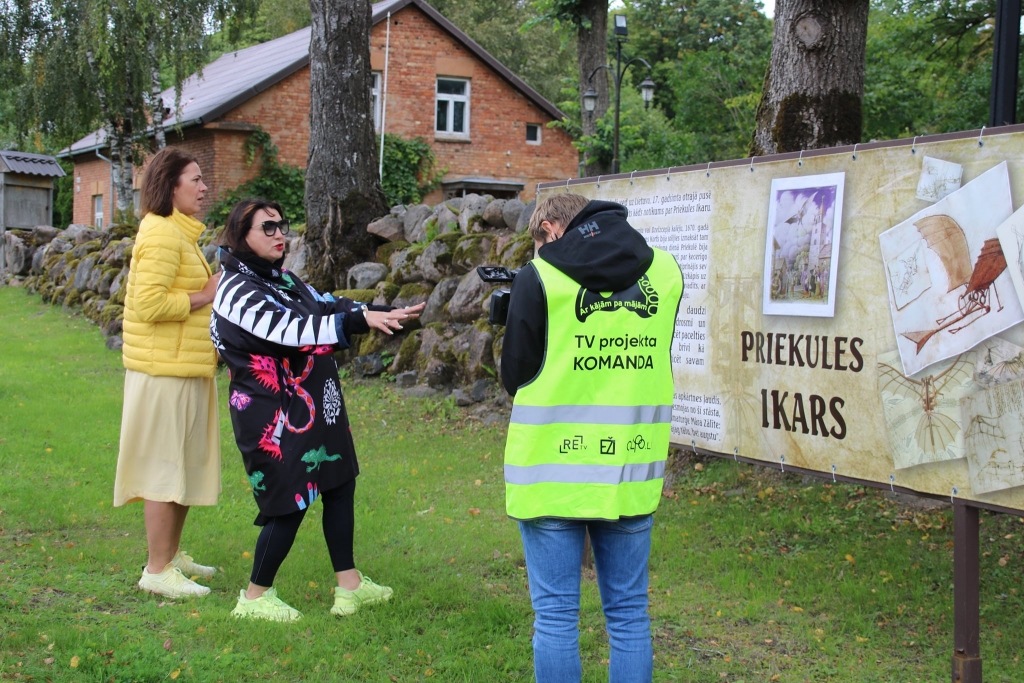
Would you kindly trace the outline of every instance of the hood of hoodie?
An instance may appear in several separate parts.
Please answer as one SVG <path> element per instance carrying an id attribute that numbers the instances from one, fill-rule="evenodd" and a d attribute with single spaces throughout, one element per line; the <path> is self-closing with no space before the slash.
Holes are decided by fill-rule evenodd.
<path id="1" fill-rule="evenodd" d="M 655 254 L 642 235 L 627 222 L 628 210 L 623 206 L 614 202 L 591 200 L 566 227 L 562 237 L 541 247 L 538 253 L 549 263 L 587 289 L 598 292 L 617 292 L 628 288 L 637 282 L 651 266 Z"/>

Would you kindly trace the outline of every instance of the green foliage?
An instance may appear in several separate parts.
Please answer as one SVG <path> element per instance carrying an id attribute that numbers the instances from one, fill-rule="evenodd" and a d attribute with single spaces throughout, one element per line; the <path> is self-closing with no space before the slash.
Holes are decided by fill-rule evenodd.
<path id="1" fill-rule="evenodd" d="M 207 216 L 207 222 L 216 225 L 224 224 L 233 206 L 244 198 L 259 197 L 281 203 L 286 218 L 294 224 L 305 223 L 304 191 L 305 187 L 305 173 L 303 169 L 281 163 L 278 159 L 278 149 L 266 131 L 259 129 L 252 133 L 246 141 L 243 148 L 247 165 L 251 166 L 258 158 L 259 168 L 256 176 L 233 189 L 227 191 L 211 209 Z"/>
<path id="2" fill-rule="evenodd" d="M 538 91 L 541 95 L 553 102 L 558 100 L 560 89 L 567 83 L 576 83 L 576 43 L 574 30 L 540 19 L 533 3 L 527 0 L 433 0 L 430 4 L 481 45 L 500 62 Z"/>
<path id="3" fill-rule="evenodd" d="M 445 171 L 437 169 L 435 165 L 436 159 L 428 143 L 421 137 L 405 139 L 398 135 L 385 133 L 384 138 L 384 158 L 382 183 L 388 207 L 400 204 L 418 204 L 426 194 L 438 187 Z M 376 138 L 378 155 L 379 151 L 380 138 Z"/>
<path id="4" fill-rule="evenodd" d="M 53 225 L 62 229 L 66 228 L 73 220 L 74 183 L 73 164 L 66 160 L 60 159 L 58 161 L 66 176 L 54 178 L 53 189 Z"/>
<path id="5" fill-rule="evenodd" d="M 866 66 L 863 140 L 888 139 L 977 128 L 987 123 L 992 59 L 994 0 L 873 0 L 869 20 Z M 1018 89 L 1018 112 L 1024 112 L 1022 94 L 1024 89 Z"/>

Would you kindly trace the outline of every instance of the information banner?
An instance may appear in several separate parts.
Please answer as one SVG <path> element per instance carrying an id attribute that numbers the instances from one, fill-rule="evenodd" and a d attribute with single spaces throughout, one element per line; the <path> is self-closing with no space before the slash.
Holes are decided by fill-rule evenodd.
<path id="1" fill-rule="evenodd" d="M 1024 200 L 1024 132 L 1014 127 L 993 132 L 939 136 L 849 148 L 710 165 L 539 185 L 539 199 L 566 191 L 626 205 L 630 222 L 653 245 L 674 255 L 683 273 L 685 286 L 671 351 L 676 388 L 671 434 L 674 443 L 755 459 L 1022 510 L 1024 502 L 1024 437 L 991 412 L 994 406 L 1011 406 L 1009 419 L 1019 419 L 1018 385 L 994 391 L 992 385 L 1024 378 L 1024 336 L 1024 325 L 1016 324 L 994 335 L 984 331 L 1021 308 L 1008 271 L 1024 269 L 1024 252 L 1000 254 L 995 229 L 1017 206 L 998 186 L 986 189 L 970 183 L 989 171 L 992 178 L 1008 176 L 1012 199 Z M 897 339 L 893 313 L 913 312 L 923 322 Z M 901 225 L 896 254 L 885 262 L 879 236 Z M 973 196 L 988 205 L 936 217 L 946 203 L 959 209 Z M 930 364 L 906 378 L 899 351 L 917 365 Z M 977 440 L 1002 427 L 995 446 Z M 973 340 L 969 351 L 949 355 L 965 338 Z M 959 178 L 944 178 L 945 168 L 963 169 Z M 980 467 L 1001 473 L 986 478 Z M 917 226 L 907 220 L 924 213 Z"/>

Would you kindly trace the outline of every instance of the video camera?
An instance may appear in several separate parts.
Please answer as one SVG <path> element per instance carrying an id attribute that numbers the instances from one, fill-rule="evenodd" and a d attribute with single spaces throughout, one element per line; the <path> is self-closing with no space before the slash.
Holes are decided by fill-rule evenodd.
<path id="1" fill-rule="evenodd" d="M 506 325 L 510 298 L 510 288 L 500 288 L 491 294 L 488 321 L 491 325 Z M 476 272 L 483 282 L 493 283 L 511 284 L 518 273 L 519 269 L 513 270 L 499 266 L 478 266 Z"/>

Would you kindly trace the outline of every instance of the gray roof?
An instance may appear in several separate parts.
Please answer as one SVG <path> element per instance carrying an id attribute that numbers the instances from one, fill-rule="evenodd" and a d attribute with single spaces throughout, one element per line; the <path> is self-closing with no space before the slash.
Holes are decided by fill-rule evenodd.
<path id="1" fill-rule="evenodd" d="M 2 150 L 0 154 L 0 172 L 8 172 L 55 177 L 62 177 L 66 175 L 56 159 L 52 156 L 9 150 Z"/>
<path id="2" fill-rule="evenodd" d="M 271 41 L 226 54 L 204 67 L 201 74 L 193 74 L 182 85 L 179 111 L 173 112 L 175 96 L 173 87 L 160 95 L 172 112 L 164 121 L 164 128 L 187 127 L 211 122 L 309 64 L 310 26 Z M 372 25 L 384 20 L 389 12 L 393 14 L 410 5 L 420 9 L 541 109 L 557 120 L 565 117 L 561 111 L 489 54 L 478 44 L 423 0 L 383 0 L 372 5 Z M 77 141 L 56 156 L 64 157 L 98 150 L 107 146 L 105 130 L 99 129 Z"/>

